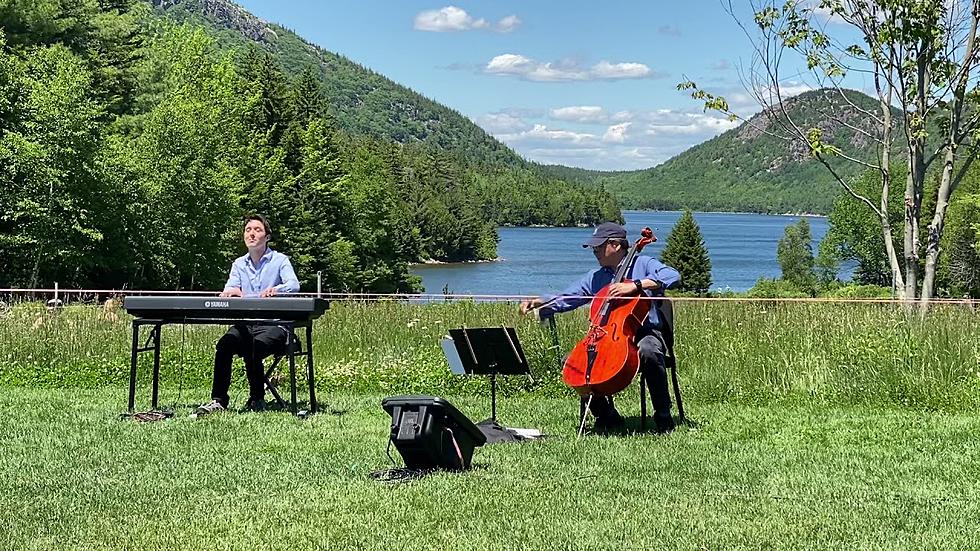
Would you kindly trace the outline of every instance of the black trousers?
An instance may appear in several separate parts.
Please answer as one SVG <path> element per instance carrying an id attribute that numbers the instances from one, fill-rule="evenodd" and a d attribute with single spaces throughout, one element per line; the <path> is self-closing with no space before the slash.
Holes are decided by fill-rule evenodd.
<path id="1" fill-rule="evenodd" d="M 243 358 L 249 386 L 250 399 L 263 399 L 265 391 L 262 361 L 268 356 L 285 352 L 287 336 L 286 330 L 281 327 L 262 325 L 234 325 L 217 342 L 216 347 L 212 388 L 212 399 L 218 400 L 226 409 L 229 404 L 229 391 L 231 380 L 233 358 L 237 355 Z"/>
<path id="2" fill-rule="evenodd" d="M 657 329 L 645 328 L 638 335 L 637 345 L 639 350 L 640 370 L 645 376 L 654 411 L 656 416 L 670 416 L 671 406 L 665 360 L 665 348 L 662 335 Z M 590 410 L 597 419 L 605 418 L 615 412 L 611 397 L 594 394 L 590 406 Z"/>

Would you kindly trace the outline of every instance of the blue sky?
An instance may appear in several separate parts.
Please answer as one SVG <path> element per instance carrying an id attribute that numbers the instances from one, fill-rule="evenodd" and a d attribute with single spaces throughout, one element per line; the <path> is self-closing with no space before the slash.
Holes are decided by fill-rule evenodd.
<path id="1" fill-rule="evenodd" d="M 724 94 L 738 111 L 748 115 L 758 110 L 741 88 L 736 67 L 750 60 L 749 40 L 717 0 L 668 1 L 664 0 L 598 2 L 538 0 L 513 0 L 437 2 L 400 0 L 239 0 L 240 4 L 258 17 L 290 28 L 311 42 L 357 62 L 462 113 L 528 159 L 544 163 L 608 170 L 649 168 L 735 125 L 718 114 L 704 113 L 697 102 L 675 88 L 686 77 L 715 92 Z M 807 87 L 791 78 L 784 83 L 788 89 L 802 91 Z M 747 2 L 736 1 L 745 5 L 744 21 L 752 21 Z"/>

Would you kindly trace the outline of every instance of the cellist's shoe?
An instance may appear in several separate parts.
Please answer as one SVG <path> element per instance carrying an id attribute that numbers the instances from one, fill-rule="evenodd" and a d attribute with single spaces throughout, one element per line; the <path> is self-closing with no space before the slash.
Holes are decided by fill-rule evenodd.
<path id="1" fill-rule="evenodd" d="M 596 419 L 594 426 L 594 431 L 600 434 L 621 433 L 625 431 L 625 420 L 617 411 L 613 410 L 610 414 L 604 416 Z"/>
<path id="2" fill-rule="evenodd" d="M 658 434 L 666 434 L 674 431 L 676 426 L 673 417 L 669 414 L 663 415 L 655 413 L 654 418 L 656 428 L 655 431 Z"/>

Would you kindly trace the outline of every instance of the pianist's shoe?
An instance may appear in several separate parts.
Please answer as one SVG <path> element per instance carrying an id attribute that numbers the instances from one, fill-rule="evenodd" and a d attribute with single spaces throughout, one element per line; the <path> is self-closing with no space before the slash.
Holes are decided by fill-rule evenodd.
<path id="1" fill-rule="evenodd" d="M 198 407 L 195 413 L 200 416 L 206 415 L 217 412 L 224 411 L 227 409 L 217 400 L 213 400 Z"/>
<path id="2" fill-rule="evenodd" d="M 266 410 L 265 403 L 263 399 L 254 399 L 250 398 L 242 408 L 239 412 L 261 412 Z"/>

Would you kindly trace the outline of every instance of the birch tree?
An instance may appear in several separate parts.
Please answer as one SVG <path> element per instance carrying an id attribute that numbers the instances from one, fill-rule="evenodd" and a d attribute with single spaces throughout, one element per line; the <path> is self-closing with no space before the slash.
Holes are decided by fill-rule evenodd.
<path id="1" fill-rule="evenodd" d="M 850 197 L 871 211 L 879 224 L 897 298 L 920 301 L 924 308 L 934 295 L 936 272 L 949 201 L 976 154 L 976 139 L 980 119 L 976 38 L 980 9 L 980 0 L 765 0 L 752 3 L 753 21 L 749 26 L 737 19 L 753 45 L 754 57 L 742 76 L 746 88 L 761 105 L 770 124 L 763 130 L 787 141 L 801 142 L 816 161 L 822 163 Z M 788 78 L 798 78 L 801 61 L 828 101 L 841 102 L 862 113 L 870 123 L 851 128 L 875 144 L 876 156 L 871 161 L 847 155 L 840 147 L 824 140 L 821 130 L 797 124 L 786 108 L 784 88 Z M 878 174 L 875 193 L 865 193 L 839 174 L 831 161 L 839 159 L 855 163 Z M 862 109 L 849 98 L 844 87 L 848 75 L 863 75 L 878 100 L 878 110 Z M 688 90 L 708 108 L 735 116 L 725 99 L 686 81 L 677 87 Z M 890 195 L 904 192 L 904 214 L 900 228 L 894 227 L 887 214 Z M 888 167 L 897 162 L 905 163 L 904 182 L 893 180 Z M 936 196 L 925 200 L 927 174 L 937 174 Z M 727 10 L 735 17 L 734 5 L 728 0 Z M 828 110 L 827 117 L 838 118 L 834 110 Z M 893 240 L 894 232 L 901 232 L 902 238 Z"/>

